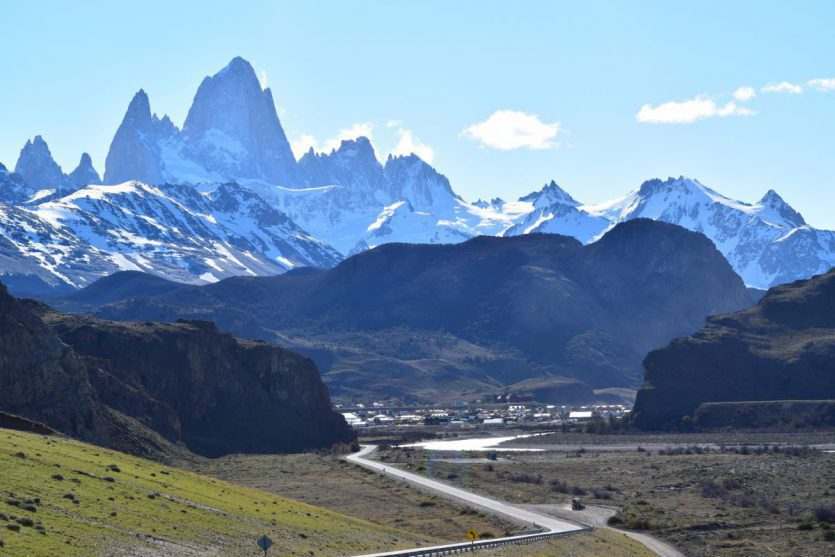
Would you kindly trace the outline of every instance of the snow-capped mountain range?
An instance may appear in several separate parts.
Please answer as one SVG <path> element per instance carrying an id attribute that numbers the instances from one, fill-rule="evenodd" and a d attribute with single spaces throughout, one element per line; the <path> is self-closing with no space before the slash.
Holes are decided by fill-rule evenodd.
<path id="1" fill-rule="evenodd" d="M 40 136 L 25 144 L 13 173 L 0 165 L 0 278 L 8 283 L 27 276 L 47 287 L 80 287 L 117 270 L 142 270 L 178 281 L 204 283 L 239 274 L 276 274 L 298 266 L 330 267 L 345 256 L 389 242 L 454 243 L 479 235 L 516 235 L 537 232 L 565 234 L 589 244 L 619 222 L 636 218 L 658 219 L 706 234 L 749 285 L 763 288 L 824 272 L 835 263 L 835 232 L 813 229 L 773 190 L 753 204 L 732 200 L 690 178 L 648 181 L 622 198 L 596 205 L 581 204 L 554 182 L 516 201 L 468 202 L 455 193 L 448 180 L 416 155 L 390 157 L 381 164 L 368 138 L 348 139 L 329 153 L 308 152 L 296 161 L 281 125 L 270 90 L 262 88 L 250 63 L 236 57 L 226 68 L 202 81 L 182 129 L 152 112 L 149 98 L 141 89 L 132 100 L 112 141 L 102 181 L 85 152 L 77 169 L 65 175 Z"/>
<path id="2" fill-rule="evenodd" d="M 548 232 L 572 235 L 584 242 L 592 241 L 615 223 L 637 218 L 648 218 L 668 222 L 704 234 L 710 238 L 748 285 L 764 288 L 826 272 L 835 264 L 835 232 L 815 229 L 806 224 L 802 216 L 782 199 L 775 191 L 770 190 L 755 204 L 730 199 L 693 179 L 678 177 L 665 180 L 655 179 L 644 182 L 639 188 L 620 198 L 596 205 L 581 205 L 552 183 L 538 193 L 523 199 L 531 203 L 532 211 L 504 233 L 510 235 L 537 232 Z"/>
<path id="3" fill-rule="evenodd" d="M 182 282 L 213 282 L 230 276 L 278 274 L 298 266 L 331 267 L 342 258 L 335 250 L 306 233 L 284 214 L 270 206 L 260 197 L 234 183 L 224 184 L 201 191 L 189 185 L 152 185 L 134 181 L 115 185 L 88 185 L 60 198 L 19 206 L 0 204 L 0 256 L 5 274 L 31 275 L 41 287 L 83 287 L 104 276 L 120 270 L 139 270 Z"/>

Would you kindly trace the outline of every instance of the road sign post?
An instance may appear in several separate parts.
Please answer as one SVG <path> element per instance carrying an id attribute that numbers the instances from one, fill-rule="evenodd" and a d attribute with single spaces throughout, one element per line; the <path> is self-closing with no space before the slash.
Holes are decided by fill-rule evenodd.
<path id="1" fill-rule="evenodd" d="M 272 540 L 266 535 L 258 540 L 257 544 L 264 552 L 265 557 L 266 557 L 269 549 L 273 544 Z"/>
<path id="2" fill-rule="evenodd" d="M 472 543 L 477 540 L 479 536 L 478 532 L 473 529 L 474 528 L 470 528 L 467 532 L 466 534 Z"/>

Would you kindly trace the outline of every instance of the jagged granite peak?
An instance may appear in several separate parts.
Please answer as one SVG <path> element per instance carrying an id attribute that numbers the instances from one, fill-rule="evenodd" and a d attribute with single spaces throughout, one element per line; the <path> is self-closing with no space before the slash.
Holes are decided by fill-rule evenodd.
<path id="1" fill-rule="evenodd" d="M 61 168 L 54 160 L 47 144 L 41 136 L 37 135 L 33 140 L 28 140 L 21 151 L 15 167 L 15 172 L 22 176 L 25 181 L 34 189 L 54 189 L 59 190 L 67 187 L 68 181 Z"/>
<path id="2" fill-rule="evenodd" d="M 78 166 L 68 176 L 69 181 L 75 188 L 80 188 L 90 184 L 97 184 L 101 182 L 101 179 L 98 173 L 93 166 L 91 158 L 89 154 L 84 151 L 81 156 Z"/>
<path id="3" fill-rule="evenodd" d="M 104 179 L 105 184 L 116 184 L 136 180 L 151 184 L 163 183 L 163 167 L 160 155 L 160 137 L 157 133 L 159 120 L 153 120 L 148 97 L 144 90 L 140 89 L 134 96 L 129 105 L 125 115 L 113 139 L 106 159 Z"/>
<path id="4" fill-rule="evenodd" d="M 296 161 L 278 117 L 270 88 L 262 89 L 253 67 L 244 58 L 236 57 L 223 69 L 213 76 L 205 78 L 199 87 L 183 127 L 183 137 L 186 143 L 184 154 L 200 163 L 206 170 L 217 173 L 227 179 L 261 179 L 278 185 L 301 185 Z"/>

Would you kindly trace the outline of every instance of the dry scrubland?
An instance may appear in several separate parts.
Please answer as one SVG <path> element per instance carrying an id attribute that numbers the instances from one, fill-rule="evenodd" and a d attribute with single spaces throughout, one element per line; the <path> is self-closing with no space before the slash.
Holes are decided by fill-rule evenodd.
<path id="1" fill-rule="evenodd" d="M 201 472 L 269 492 L 276 493 L 350 515 L 432 537 L 439 543 L 466 541 L 465 533 L 471 526 L 485 536 L 500 536 L 519 530 L 519 526 L 496 517 L 467 508 L 350 464 L 333 455 L 309 454 L 250 456 L 238 455 L 200 462 L 195 469 Z M 525 555 L 535 556 L 572 555 L 579 557 L 606 555 L 610 557 L 645 557 L 651 555 L 642 545 L 619 533 L 598 530 L 593 532 L 542 543 L 481 552 L 486 556 L 518 556 L 522 547 Z"/>
<path id="2" fill-rule="evenodd" d="M 688 555 L 763 555 L 832 556 L 835 547 L 835 455 L 804 449 L 782 449 L 778 451 L 747 448 L 707 450 L 694 447 L 656 450 L 597 451 L 583 450 L 571 452 L 515 453 L 491 463 L 448 463 L 449 454 L 429 454 L 421 450 L 386 450 L 379 458 L 469 489 L 519 504 L 544 504 L 567 503 L 572 496 L 580 496 L 586 503 L 621 508 L 612 523 L 617 527 L 646 533 L 671 543 Z M 601 436 L 601 443 L 618 443 L 617 436 Z"/>
<path id="3" fill-rule="evenodd" d="M 0 429 L 0 554 L 17 556 L 50 555 L 252 555 L 257 538 L 267 532 L 275 542 L 274 555 L 345 555 L 425 544 L 429 538 L 380 525 L 227 482 L 63 438 Z"/>

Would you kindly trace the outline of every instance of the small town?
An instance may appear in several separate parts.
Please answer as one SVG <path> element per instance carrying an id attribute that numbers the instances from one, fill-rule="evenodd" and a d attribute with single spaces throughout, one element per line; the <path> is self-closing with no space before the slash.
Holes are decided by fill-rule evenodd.
<path id="1" fill-rule="evenodd" d="M 599 419 L 608 421 L 621 419 L 632 411 L 630 406 L 619 404 L 577 406 L 567 405 L 507 404 L 466 404 L 451 406 L 392 406 L 379 402 L 357 403 L 351 406 L 338 404 L 336 408 L 352 428 L 357 429 L 420 426 L 475 427 L 495 427 L 529 425 L 562 426 L 594 421 Z"/>

